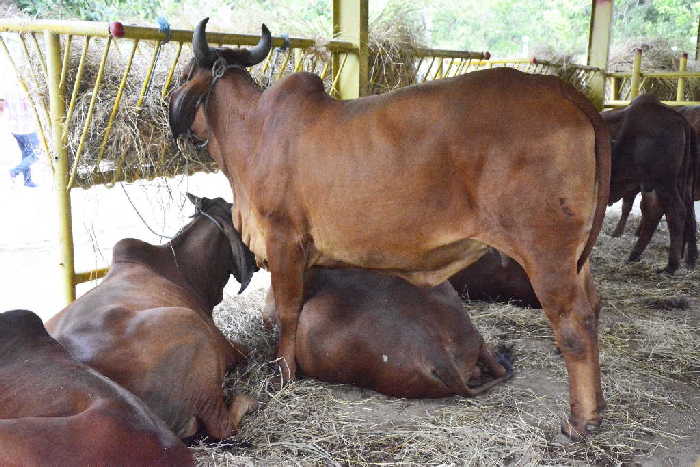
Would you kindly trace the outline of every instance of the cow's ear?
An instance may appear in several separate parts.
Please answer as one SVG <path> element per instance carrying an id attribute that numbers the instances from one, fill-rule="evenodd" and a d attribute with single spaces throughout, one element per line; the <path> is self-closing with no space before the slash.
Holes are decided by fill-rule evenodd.
<path id="1" fill-rule="evenodd" d="M 195 74 L 193 78 L 171 93 L 170 97 L 169 114 L 169 124 L 173 137 L 177 138 L 181 135 L 185 134 L 190 130 L 195 118 L 197 110 L 204 97 L 209 89 L 212 77 L 210 72 L 200 72 Z"/>
<path id="2" fill-rule="evenodd" d="M 199 211 L 203 210 L 203 198 L 200 198 L 188 192 L 187 191 L 186 195 L 189 201 L 194 205 L 196 210 Z"/>
<path id="3" fill-rule="evenodd" d="M 248 286 L 255 272 L 259 270 L 253 253 L 243 242 L 240 233 L 228 222 L 223 224 L 225 231 L 230 243 L 233 260 L 233 274 L 236 279 L 241 285 L 238 294 L 242 293 Z"/>

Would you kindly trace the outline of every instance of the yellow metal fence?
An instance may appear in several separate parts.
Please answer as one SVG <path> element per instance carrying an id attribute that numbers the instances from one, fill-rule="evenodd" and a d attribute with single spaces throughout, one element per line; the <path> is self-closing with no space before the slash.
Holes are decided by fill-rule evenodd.
<path id="1" fill-rule="evenodd" d="M 642 50 L 636 49 L 631 72 L 617 72 L 607 73 L 608 84 L 605 107 L 622 107 L 627 105 L 636 97 L 641 94 L 652 94 L 660 98 L 665 104 L 674 106 L 679 105 L 700 105 L 700 72 L 687 72 L 687 64 L 688 58 L 687 54 L 682 54 L 679 60 L 679 70 L 674 72 L 667 71 L 659 72 L 646 72 L 641 70 Z"/>

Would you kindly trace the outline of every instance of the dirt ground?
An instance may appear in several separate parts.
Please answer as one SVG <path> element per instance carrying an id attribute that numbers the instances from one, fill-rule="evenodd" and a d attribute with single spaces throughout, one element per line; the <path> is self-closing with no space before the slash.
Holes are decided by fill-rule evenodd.
<path id="1" fill-rule="evenodd" d="M 700 457 L 700 273 L 683 268 L 672 278 L 654 271 L 665 264 L 668 236 L 664 223 L 639 263 L 629 265 L 624 261 L 632 246 L 638 218 L 631 217 L 625 236 L 617 240 L 609 236 L 617 220 L 617 213 L 609 215 L 592 258 L 593 271 L 605 304 L 601 314 L 600 337 L 603 388 L 608 404 L 600 432 L 581 443 L 572 443 L 559 433 L 560 422 L 568 411 L 567 382 L 563 361 L 556 352 L 548 324 L 541 310 L 522 309 L 509 304 L 465 303 L 465 309 L 490 344 L 512 346 L 515 358 L 515 378 L 482 396 L 472 399 L 458 397 L 430 400 L 393 399 L 368 390 L 302 379 L 277 392 L 268 392 L 268 383 L 276 377 L 273 333 L 263 331 L 259 315 L 266 288 L 253 289 L 240 296 L 229 296 L 216 311 L 217 322 L 228 337 L 246 343 L 252 351 L 249 363 L 231 374 L 226 385 L 229 392 L 246 391 L 263 403 L 261 409 L 245 418 L 239 434 L 218 444 L 202 438 L 192 443 L 200 465 L 279 464 L 383 464 L 387 463 L 442 464 L 585 465 L 693 465 Z"/>

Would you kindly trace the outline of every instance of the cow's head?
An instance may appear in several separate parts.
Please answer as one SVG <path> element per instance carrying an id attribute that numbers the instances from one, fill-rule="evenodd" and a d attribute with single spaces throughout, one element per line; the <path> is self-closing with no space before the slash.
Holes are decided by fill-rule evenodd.
<path id="1" fill-rule="evenodd" d="M 240 233 L 233 227 L 231 217 L 231 211 L 232 205 L 221 198 L 210 199 L 198 197 L 187 192 L 187 197 L 195 205 L 195 217 L 201 216 L 212 222 L 227 239 L 230 246 L 231 257 L 229 274 L 232 274 L 241 285 L 239 293 L 243 292 L 250 282 L 254 273 L 258 270 L 254 255 L 250 250 L 243 242 Z"/>
<path id="2" fill-rule="evenodd" d="M 193 34 L 192 46 L 194 58 L 186 68 L 186 82 L 170 94 L 169 123 L 174 138 L 184 135 L 192 134 L 201 139 L 206 139 L 206 125 L 202 113 L 202 108 L 212 88 L 225 72 L 237 70 L 248 79 L 252 81 L 245 68 L 255 65 L 263 61 L 270 51 L 272 42 L 271 33 L 263 23 L 261 38 L 257 45 L 249 49 L 213 48 L 209 47 L 206 36 L 206 25 L 209 18 L 204 18 L 196 27 Z"/>

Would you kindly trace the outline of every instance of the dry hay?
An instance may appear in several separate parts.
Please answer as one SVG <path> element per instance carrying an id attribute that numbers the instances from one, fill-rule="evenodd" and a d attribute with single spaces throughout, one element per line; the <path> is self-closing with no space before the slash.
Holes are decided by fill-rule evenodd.
<path id="1" fill-rule="evenodd" d="M 608 403 L 601 432 L 581 443 L 572 443 L 559 434 L 559 423 L 567 409 L 567 380 L 564 365 L 553 344 L 551 330 L 542 311 L 473 301 L 465 306 L 482 335 L 490 344 L 513 346 L 516 375 L 512 380 L 480 397 L 415 400 L 389 398 L 368 390 L 301 379 L 275 393 L 267 388 L 277 377 L 274 349 L 276 339 L 273 332 L 263 330 L 260 314 L 265 292 L 261 288 L 227 300 L 217 310 L 215 320 L 228 337 L 245 342 L 253 352 L 247 365 L 229 374 L 226 391 L 247 391 L 263 403 L 260 410 L 246 417 L 240 432 L 229 440 L 213 443 L 205 439 L 192 444 L 200 465 L 263 464 L 382 464 L 386 463 L 491 465 L 496 464 L 614 464 L 642 461 L 657 463 L 675 456 L 676 463 L 691 463 L 697 454 L 700 395 L 700 273 L 681 269 L 673 278 L 654 271 L 664 263 L 668 241 L 667 230 L 658 231 L 641 263 L 627 264 L 623 262 L 633 243 L 634 225 L 628 226 L 628 234 L 619 239 L 609 237 L 617 219 L 610 215 L 594 253 L 592 265 L 605 305 L 601 315 L 600 337 L 603 389 Z M 688 302 L 688 309 L 659 310 L 653 303 L 679 303 Z"/>
<path id="2" fill-rule="evenodd" d="M 369 94 L 379 94 L 417 83 L 417 48 L 421 47 L 421 42 L 425 32 L 412 19 L 412 11 L 410 6 L 403 6 L 381 12 L 369 25 L 368 44 Z"/>
<path id="3" fill-rule="evenodd" d="M 617 45 L 611 50 L 608 69 L 613 72 L 631 72 L 636 49 L 642 49 L 642 58 L 641 67 L 642 71 L 678 71 L 680 61 L 681 51 L 674 51 L 671 45 L 667 40 L 659 38 L 653 39 L 631 39 Z M 676 100 L 677 79 L 655 78 L 646 78 L 641 85 L 641 93 L 652 94 L 663 100 Z M 686 79 L 685 94 L 685 100 L 692 101 L 700 99 L 700 79 Z M 625 80 L 620 89 L 621 98 L 629 94 L 629 80 Z M 698 71 L 695 60 L 688 60 L 687 71 Z"/>

